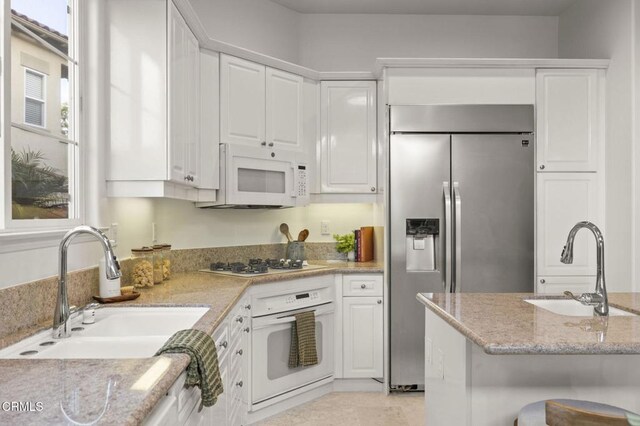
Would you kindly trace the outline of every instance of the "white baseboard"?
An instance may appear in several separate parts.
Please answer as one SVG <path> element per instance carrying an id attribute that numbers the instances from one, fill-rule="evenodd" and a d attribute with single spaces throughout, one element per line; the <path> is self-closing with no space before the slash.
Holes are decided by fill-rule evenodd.
<path id="1" fill-rule="evenodd" d="M 384 392 L 384 384 L 377 381 L 373 379 L 337 379 L 333 381 L 333 391 L 338 392 Z"/>
<path id="2" fill-rule="evenodd" d="M 321 381 L 307 391 L 290 397 L 282 395 L 280 401 L 272 401 L 260 407 L 259 404 L 253 407 L 254 411 L 248 413 L 248 423 L 252 424 L 276 415 L 305 403 L 310 402 L 332 392 L 384 392 L 384 384 L 372 379 L 336 379 L 328 382 Z"/>

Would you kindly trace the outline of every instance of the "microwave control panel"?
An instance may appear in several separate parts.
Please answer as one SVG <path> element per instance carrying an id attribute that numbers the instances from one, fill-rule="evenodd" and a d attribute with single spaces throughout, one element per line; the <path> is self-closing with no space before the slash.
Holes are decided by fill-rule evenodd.
<path id="1" fill-rule="evenodd" d="M 301 197 L 307 197 L 307 173 L 306 166 L 302 165 L 297 165 L 296 175 L 295 188 L 296 196 Z"/>

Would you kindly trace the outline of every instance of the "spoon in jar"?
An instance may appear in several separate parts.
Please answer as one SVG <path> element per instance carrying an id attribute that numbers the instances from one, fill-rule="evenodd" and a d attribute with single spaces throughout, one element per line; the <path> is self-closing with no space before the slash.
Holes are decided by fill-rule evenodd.
<path id="1" fill-rule="evenodd" d="M 289 231 L 289 228 L 287 224 L 286 223 L 282 223 L 279 228 L 280 232 L 286 236 L 288 241 L 288 242 L 292 242 L 293 239 Z"/>

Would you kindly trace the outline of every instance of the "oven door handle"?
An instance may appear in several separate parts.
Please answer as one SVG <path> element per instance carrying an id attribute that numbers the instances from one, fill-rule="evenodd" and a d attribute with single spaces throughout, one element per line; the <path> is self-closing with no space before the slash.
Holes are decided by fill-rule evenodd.
<path id="1" fill-rule="evenodd" d="M 260 328 L 281 324 L 291 323 L 295 321 L 295 314 L 287 314 L 287 315 L 267 320 L 263 322 L 256 319 L 253 320 L 253 329 Z M 316 317 L 330 313 L 334 312 L 334 306 L 329 306 L 327 307 L 323 307 L 316 309 L 302 310 L 296 313 L 311 311 L 315 312 Z"/>

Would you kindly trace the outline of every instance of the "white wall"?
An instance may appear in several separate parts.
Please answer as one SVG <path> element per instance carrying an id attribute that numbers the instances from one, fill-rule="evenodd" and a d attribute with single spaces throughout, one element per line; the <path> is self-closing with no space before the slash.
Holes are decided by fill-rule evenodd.
<path id="1" fill-rule="evenodd" d="M 559 56 L 569 58 L 610 58 L 611 62 L 607 73 L 606 130 L 606 175 L 606 227 L 605 231 L 607 284 L 610 291 L 628 291 L 632 289 L 632 265 L 635 259 L 632 255 L 632 189 L 633 185 L 632 166 L 633 141 L 632 92 L 632 0 L 582 0 L 575 3 L 559 17 L 558 43 Z"/>
<path id="2" fill-rule="evenodd" d="M 299 24 L 300 50 L 299 57 L 301 65 L 321 71 L 370 71 L 377 57 L 549 57 L 557 57 L 557 37 L 558 21 L 557 17 L 496 16 L 377 15 L 301 14 Z"/>
<path id="3" fill-rule="evenodd" d="M 298 63 L 298 13 L 267 0 L 189 0 L 200 19 L 209 37 L 221 41 L 294 63 Z"/>
<path id="4" fill-rule="evenodd" d="M 197 209 L 192 203 L 166 199 L 160 199 L 155 201 L 155 214 L 158 241 L 171 243 L 175 248 L 187 248 L 279 243 L 287 241 L 279 231 L 279 225 L 284 222 L 288 224 L 294 240 L 300 231 L 306 227 L 311 232 L 307 241 L 314 242 L 327 242 L 334 241 L 331 235 L 320 235 L 320 220 L 330 220 L 330 233 L 344 234 L 362 226 L 375 225 L 374 204 L 316 204 L 305 207 L 273 210 L 231 210 Z"/>

